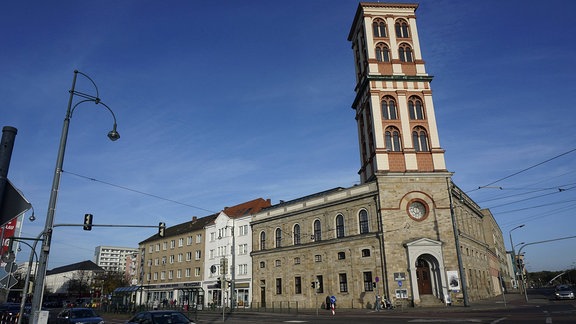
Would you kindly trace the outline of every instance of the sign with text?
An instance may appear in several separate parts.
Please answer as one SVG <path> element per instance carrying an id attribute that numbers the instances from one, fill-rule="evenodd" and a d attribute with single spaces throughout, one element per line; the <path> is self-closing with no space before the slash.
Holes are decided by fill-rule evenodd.
<path id="1" fill-rule="evenodd" d="M 14 218 L 1 227 L 2 242 L 1 253 L 3 255 L 8 252 L 9 242 L 10 244 L 10 238 L 14 237 L 16 230 L 16 229 L 18 222 L 18 218 Z"/>

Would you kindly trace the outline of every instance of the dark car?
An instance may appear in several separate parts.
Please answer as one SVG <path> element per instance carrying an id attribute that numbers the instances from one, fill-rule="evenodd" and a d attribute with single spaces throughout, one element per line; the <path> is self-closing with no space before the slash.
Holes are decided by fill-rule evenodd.
<path id="1" fill-rule="evenodd" d="M 20 311 L 20 304 L 18 303 L 13 303 L 7 302 L 9 303 L 4 303 L 0 305 L 0 315 L 4 320 L 8 321 L 13 320 L 18 318 L 18 315 Z"/>
<path id="2" fill-rule="evenodd" d="M 69 308 L 61 311 L 54 319 L 51 323 L 60 324 L 74 324 L 78 323 L 89 324 L 104 324 L 103 318 L 96 314 L 94 310 L 90 308 Z"/>
<path id="3" fill-rule="evenodd" d="M 144 311 L 137 314 L 126 323 L 128 324 L 195 324 L 188 317 L 181 312 L 177 311 L 167 310 L 158 310 L 154 311 Z"/>
<path id="4" fill-rule="evenodd" d="M 575 299 L 575 295 L 573 290 L 572 290 L 570 286 L 564 285 L 562 285 L 557 287 L 554 294 L 556 299 Z"/>

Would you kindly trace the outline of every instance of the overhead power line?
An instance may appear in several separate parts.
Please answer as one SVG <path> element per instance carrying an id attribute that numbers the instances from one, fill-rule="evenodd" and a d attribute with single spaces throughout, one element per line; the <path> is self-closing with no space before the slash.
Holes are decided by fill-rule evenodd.
<path id="1" fill-rule="evenodd" d="M 486 185 L 478 187 L 478 189 L 482 189 L 481 188 L 490 186 L 494 184 L 522 173 L 534 168 L 558 158 L 576 151 L 575 147 L 574 149 L 558 155 L 549 159 L 529 167 L 502 178 L 501 178 Z"/>
<path id="2" fill-rule="evenodd" d="M 133 192 L 158 199 L 166 201 L 185 206 L 205 211 L 212 213 L 218 213 L 214 211 L 200 207 L 185 203 L 181 202 L 171 199 L 148 193 L 134 189 L 119 185 L 107 182 L 93 178 L 67 171 L 62 170 L 63 173 L 67 173 L 75 176 L 81 178 L 92 181 L 97 182 L 114 187 L 125 190 Z"/>

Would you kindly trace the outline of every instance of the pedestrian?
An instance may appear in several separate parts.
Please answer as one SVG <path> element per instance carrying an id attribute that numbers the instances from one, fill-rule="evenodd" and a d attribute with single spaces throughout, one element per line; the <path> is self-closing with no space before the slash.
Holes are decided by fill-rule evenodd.
<path id="1" fill-rule="evenodd" d="M 330 310 L 331 308 L 331 303 L 330 296 L 327 296 L 325 300 L 325 306 L 326 310 Z"/>
<path id="2" fill-rule="evenodd" d="M 381 297 L 378 293 L 376 296 L 375 307 L 376 311 L 380 311 L 381 309 Z"/>

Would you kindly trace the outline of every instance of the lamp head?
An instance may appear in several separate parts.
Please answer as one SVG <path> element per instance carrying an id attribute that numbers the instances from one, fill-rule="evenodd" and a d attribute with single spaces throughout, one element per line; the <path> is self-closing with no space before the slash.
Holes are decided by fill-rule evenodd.
<path id="1" fill-rule="evenodd" d="M 114 124 L 113 129 L 109 132 L 107 136 L 111 141 L 115 141 L 119 139 L 120 138 L 120 134 L 116 131 L 117 126 L 118 125 Z"/>

